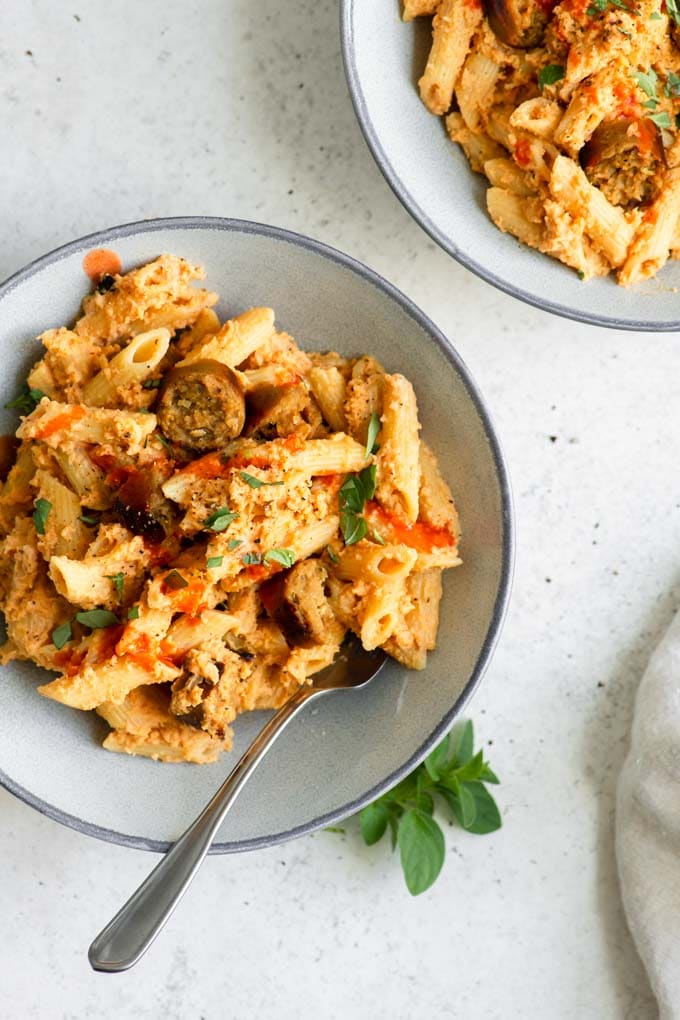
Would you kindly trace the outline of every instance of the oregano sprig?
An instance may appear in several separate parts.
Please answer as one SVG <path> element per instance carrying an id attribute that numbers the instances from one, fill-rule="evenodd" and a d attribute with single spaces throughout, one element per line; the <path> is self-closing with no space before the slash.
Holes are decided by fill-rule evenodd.
<path id="1" fill-rule="evenodd" d="M 498 807 L 486 786 L 500 782 L 485 760 L 481 750 L 475 753 L 473 725 L 469 720 L 458 731 L 454 739 L 448 735 L 413 772 L 388 792 L 362 810 L 359 816 L 362 836 L 367 845 L 375 845 L 390 830 L 393 849 L 398 846 L 402 868 L 407 886 L 412 895 L 418 895 L 428 889 L 436 880 L 444 863 L 445 845 L 443 831 L 434 816 L 436 802 L 443 802 L 451 818 L 470 833 L 480 835 L 491 833 L 501 827 L 502 821 Z"/>

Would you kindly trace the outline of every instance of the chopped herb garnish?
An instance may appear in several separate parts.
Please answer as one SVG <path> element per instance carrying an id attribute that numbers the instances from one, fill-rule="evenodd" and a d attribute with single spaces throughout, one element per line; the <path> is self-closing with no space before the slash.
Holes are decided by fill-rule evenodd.
<path id="1" fill-rule="evenodd" d="M 670 129 L 672 126 L 670 115 L 665 111 L 652 114 L 648 118 L 660 128 Z"/>
<path id="2" fill-rule="evenodd" d="M 128 609 L 127 616 L 127 620 L 134 620 L 139 618 L 140 613 L 138 605 L 133 605 Z"/>
<path id="3" fill-rule="evenodd" d="M 370 537 L 379 544 L 383 546 L 387 544 L 377 528 L 373 527 L 370 533 Z"/>
<path id="4" fill-rule="evenodd" d="M 365 537 L 368 530 L 366 522 L 362 517 L 358 516 L 364 509 L 366 502 L 372 498 L 375 492 L 376 484 L 376 465 L 370 465 L 359 473 L 347 476 L 339 491 L 340 526 L 346 546 L 354 544 Z"/>
<path id="5" fill-rule="evenodd" d="M 285 483 L 282 481 L 264 481 L 244 471 L 240 471 L 239 474 L 242 480 L 248 484 L 251 487 L 255 489 L 264 486 L 280 486 Z"/>
<path id="6" fill-rule="evenodd" d="M 642 107 L 646 109 L 655 110 L 658 105 L 658 99 L 651 99 L 642 103 Z"/>
<path id="7" fill-rule="evenodd" d="M 43 498 L 38 498 L 34 504 L 35 508 L 32 517 L 37 532 L 41 535 L 45 535 L 45 526 L 49 513 L 52 508 L 51 502 Z"/>
<path id="8" fill-rule="evenodd" d="M 75 620 L 90 629 L 102 629 L 118 623 L 118 618 L 113 612 L 106 610 L 93 610 L 76 613 Z"/>
<path id="9" fill-rule="evenodd" d="M 274 548 L 265 553 L 262 561 L 266 564 L 274 562 L 279 564 L 286 568 L 292 567 L 295 561 L 296 556 L 293 550 L 285 548 Z"/>
<path id="10" fill-rule="evenodd" d="M 256 565 L 261 564 L 262 560 L 260 553 L 245 553 L 241 558 L 242 563 L 245 565 Z"/>
<path id="11" fill-rule="evenodd" d="M 104 274 L 101 278 L 97 286 L 98 293 L 102 294 L 107 292 L 114 288 L 115 284 L 115 278 L 110 274 Z"/>
<path id="12" fill-rule="evenodd" d="M 66 643 L 72 639 L 72 625 L 70 619 L 53 630 L 51 635 L 54 646 L 59 650 L 63 648 Z"/>
<path id="13" fill-rule="evenodd" d="M 204 526 L 215 532 L 221 532 L 226 530 L 231 523 L 239 517 L 238 513 L 234 513 L 227 507 L 222 507 L 205 519 Z"/>
<path id="14" fill-rule="evenodd" d="M 677 0 L 666 0 L 666 10 L 669 17 L 674 21 L 676 25 L 680 25 L 680 6 Z"/>
<path id="15" fill-rule="evenodd" d="M 376 440 L 380 430 L 381 424 L 379 415 L 374 411 L 371 415 L 368 426 L 365 453 L 366 457 L 376 452 L 375 446 Z"/>
<path id="16" fill-rule="evenodd" d="M 160 432 L 155 433 L 155 437 L 165 448 L 170 449 L 171 445 L 170 443 Z"/>
<path id="17" fill-rule="evenodd" d="M 538 84 L 540 89 L 554 84 L 558 81 L 563 79 L 565 75 L 565 70 L 564 66 L 555 64 L 549 64 L 540 69 L 537 76 Z"/>
<path id="18" fill-rule="evenodd" d="M 188 587 L 189 583 L 178 571 L 173 569 L 165 577 L 163 581 L 164 585 L 171 590 L 176 591 Z"/>
<path id="19" fill-rule="evenodd" d="M 630 6 L 622 0 L 593 0 L 592 5 L 587 8 L 586 12 L 588 16 L 592 17 L 606 12 L 610 6 L 623 10 L 634 16 L 639 16 L 639 11 L 635 8 Z"/>
<path id="20" fill-rule="evenodd" d="M 143 389 L 151 390 L 153 389 L 157 389 L 160 387 L 162 380 L 159 378 L 152 378 L 144 381 L 142 385 Z"/>
<path id="21" fill-rule="evenodd" d="M 586 279 L 585 278 L 585 274 L 583 270 L 578 270 L 577 273 L 578 276 L 580 280 Z"/>
<path id="22" fill-rule="evenodd" d="M 97 526 L 99 522 L 98 518 L 89 515 L 83 514 L 78 517 L 81 522 L 90 527 Z"/>
<path id="23" fill-rule="evenodd" d="M 41 389 L 29 388 L 27 384 L 24 384 L 21 391 L 18 396 L 4 405 L 5 409 L 17 409 L 29 415 L 46 395 Z"/>
<path id="24" fill-rule="evenodd" d="M 664 87 L 664 93 L 668 98 L 680 97 L 680 77 L 673 72 L 669 72 Z"/>
<path id="25" fill-rule="evenodd" d="M 216 556 L 212 557 L 209 557 L 206 562 L 207 568 L 216 568 L 221 566 L 224 558 L 223 556 Z"/>
<path id="26" fill-rule="evenodd" d="M 638 85 L 646 95 L 650 98 L 658 101 L 656 88 L 658 77 L 653 68 L 650 68 L 648 72 L 633 72 L 632 76 L 636 81 Z"/>
<path id="27" fill-rule="evenodd" d="M 649 20 L 661 20 L 662 16 L 660 12 L 656 11 L 650 15 Z"/>
<path id="28" fill-rule="evenodd" d="M 326 548 L 326 551 L 330 559 L 333 564 L 336 564 L 340 561 L 332 546 L 328 545 Z"/>
<path id="29" fill-rule="evenodd" d="M 119 572 L 113 575 L 106 575 L 112 581 L 119 599 L 122 600 L 123 597 L 125 576 L 123 572 Z"/>
<path id="30" fill-rule="evenodd" d="M 228 550 L 233 551 L 241 545 L 243 544 L 243 540 L 239 539 L 230 539 L 228 543 Z"/>

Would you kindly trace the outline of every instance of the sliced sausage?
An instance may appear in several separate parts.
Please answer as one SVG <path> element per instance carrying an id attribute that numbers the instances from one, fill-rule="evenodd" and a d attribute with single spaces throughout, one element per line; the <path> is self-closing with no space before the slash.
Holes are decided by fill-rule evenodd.
<path id="1" fill-rule="evenodd" d="M 484 0 L 485 12 L 491 28 L 499 40 L 510 47 L 524 49 L 536 47 L 541 43 L 549 17 L 545 8 L 550 6 L 545 3 L 539 3 L 534 0 Z"/>
<path id="2" fill-rule="evenodd" d="M 245 398 L 236 373 L 226 365 L 212 360 L 201 360 L 188 365 L 178 365 L 167 374 L 161 386 L 156 412 L 161 430 L 169 440 L 192 450 L 207 451 L 219 448 L 241 434 L 245 421 Z"/>
<path id="3" fill-rule="evenodd" d="M 652 202 L 657 195 L 666 161 L 661 132 L 653 122 L 646 118 L 636 119 L 621 118 L 601 124 L 580 152 L 581 163 L 590 182 L 600 189 L 611 203 L 623 207 L 633 207 Z"/>

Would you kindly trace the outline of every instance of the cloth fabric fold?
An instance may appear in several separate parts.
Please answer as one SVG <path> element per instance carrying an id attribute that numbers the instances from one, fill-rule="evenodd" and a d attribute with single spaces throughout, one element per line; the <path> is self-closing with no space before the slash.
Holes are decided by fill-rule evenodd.
<path id="1" fill-rule="evenodd" d="M 629 926 L 659 1005 L 661 1020 L 680 1020 L 680 617 L 678 613 L 651 659 L 640 685 L 636 700 L 630 750 L 618 782 L 616 818 L 616 851 L 623 902 Z"/>

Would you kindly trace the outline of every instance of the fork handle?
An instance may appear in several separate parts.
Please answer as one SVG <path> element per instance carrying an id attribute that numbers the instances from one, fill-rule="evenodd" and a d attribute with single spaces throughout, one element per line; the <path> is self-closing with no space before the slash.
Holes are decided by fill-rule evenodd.
<path id="1" fill-rule="evenodd" d="M 320 691 L 308 687 L 298 689 L 255 738 L 218 791 L 176 844 L 172 847 L 90 946 L 88 957 L 91 965 L 96 971 L 119 972 L 128 969 L 136 964 L 160 932 L 198 871 L 222 822 L 247 780 L 278 736 L 308 700 Z"/>

